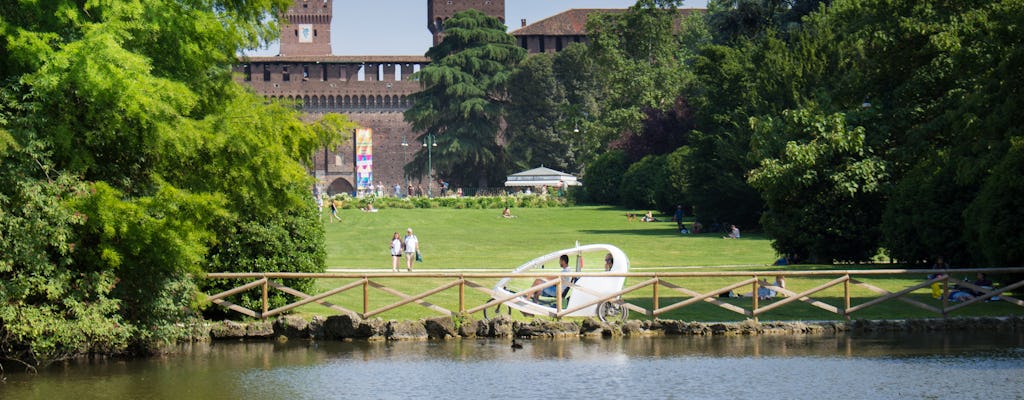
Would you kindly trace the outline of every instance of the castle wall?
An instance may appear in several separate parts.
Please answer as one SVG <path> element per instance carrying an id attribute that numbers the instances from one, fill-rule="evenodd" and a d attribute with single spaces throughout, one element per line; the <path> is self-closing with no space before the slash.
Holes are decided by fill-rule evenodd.
<path id="1" fill-rule="evenodd" d="M 331 56 L 330 35 L 333 0 L 293 0 L 293 6 L 286 12 L 282 26 L 280 54 L 274 57 L 249 57 L 240 59 L 234 70 L 236 81 L 253 88 L 255 92 L 270 98 L 295 101 L 310 121 L 329 113 L 343 113 L 361 126 L 373 129 L 373 148 L 374 184 L 384 184 L 386 193 L 393 194 L 395 184 L 400 184 L 405 195 L 407 184 L 426 186 L 426 177 L 404 177 L 403 167 L 423 145 L 415 140 L 418 135 L 404 119 L 403 114 L 412 104 L 410 96 L 420 90 L 419 83 L 411 79 L 411 75 L 431 61 L 421 56 Z M 354 131 L 346 145 L 336 149 L 322 149 L 313 156 L 312 173 L 328 193 L 354 192 L 355 176 Z M 442 37 L 441 24 L 457 12 L 470 8 L 477 9 L 504 22 L 505 0 L 427 0 L 428 28 L 434 34 L 436 45 Z"/>

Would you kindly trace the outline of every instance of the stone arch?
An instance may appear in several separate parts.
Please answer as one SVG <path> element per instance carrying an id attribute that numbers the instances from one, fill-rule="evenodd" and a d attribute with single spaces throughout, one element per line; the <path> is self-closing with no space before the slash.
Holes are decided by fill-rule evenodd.
<path id="1" fill-rule="evenodd" d="M 331 195 L 343 193 L 347 193 L 352 194 L 355 192 L 354 185 L 345 178 L 340 177 L 333 180 L 327 187 L 326 192 Z"/>
<path id="2" fill-rule="evenodd" d="M 359 104 L 360 107 L 366 107 L 367 105 L 367 99 L 365 95 L 361 95 L 360 97 Z"/>

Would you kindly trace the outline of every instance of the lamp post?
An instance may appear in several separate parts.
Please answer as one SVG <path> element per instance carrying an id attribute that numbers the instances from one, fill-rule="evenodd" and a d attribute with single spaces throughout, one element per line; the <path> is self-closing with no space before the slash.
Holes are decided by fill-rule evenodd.
<path id="1" fill-rule="evenodd" d="M 433 134 L 427 134 L 426 140 L 423 144 L 423 147 L 426 147 L 428 151 L 428 169 L 427 173 L 428 177 L 428 198 L 432 197 L 432 147 L 437 147 Z"/>

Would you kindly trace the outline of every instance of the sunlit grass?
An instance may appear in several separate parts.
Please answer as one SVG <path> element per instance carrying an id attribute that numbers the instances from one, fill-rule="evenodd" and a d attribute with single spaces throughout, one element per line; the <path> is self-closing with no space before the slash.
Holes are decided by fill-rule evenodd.
<path id="1" fill-rule="evenodd" d="M 722 233 L 680 235 L 672 222 L 645 223 L 625 220 L 625 210 L 607 207 L 513 209 L 514 219 L 501 218 L 497 209 L 383 209 L 376 213 L 342 209 L 342 222 L 330 223 L 324 218 L 327 233 L 328 269 L 391 271 L 388 242 L 393 232 L 403 234 L 410 226 L 420 239 L 424 262 L 414 264 L 417 271 L 438 271 L 464 269 L 504 272 L 540 255 L 581 244 L 608 243 L 623 249 L 630 259 L 631 271 L 791 271 L 875 268 L 879 266 L 850 265 L 836 266 L 807 265 L 780 267 L 769 266 L 777 258 L 768 240 L 759 234 L 744 231 L 740 240 L 722 240 Z M 802 302 L 793 302 L 759 316 L 761 320 L 839 321 L 842 317 Z M 658 318 L 700 321 L 739 321 L 749 318 L 704 302 L 665 313 Z M 941 316 L 896 300 L 875 305 L 853 315 L 856 319 L 930 318 Z M 330 297 L 328 301 L 357 312 L 372 311 L 401 299 L 370 287 L 369 306 L 363 310 L 361 289 L 352 290 Z M 439 278 L 377 279 L 373 280 L 408 295 L 415 295 L 453 281 Z M 668 282 L 701 293 L 707 293 L 751 277 L 726 277 L 670 278 Z M 969 307 L 950 315 L 996 316 L 1020 314 L 1022 308 L 1003 302 L 992 302 Z M 864 282 L 895 292 L 923 281 L 925 276 L 861 277 Z M 406 305 L 379 315 L 385 319 L 414 319 L 441 315 L 435 311 L 415 305 Z M 839 275 L 824 277 L 790 277 L 786 288 L 798 293 L 835 279 Z M 456 287 L 428 297 L 425 301 L 450 309 L 458 309 L 459 294 Z M 843 309 L 844 288 L 841 284 L 812 295 L 815 299 Z M 623 296 L 627 301 L 647 309 L 653 309 L 653 289 L 648 287 Z M 664 287 L 659 288 L 659 306 L 664 307 L 691 297 Z M 878 294 L 851 284 L 851 304 L 855 306 L 877 298 Z M 468 309 L 488 301 L 489 296 L 467 288 L 464 306 Z M 942 305 L 926 288 L 915 291 L 910 298 L 935 307 Z M 352 279 L 322 279 L 317 282 L 318 293 L 350 283 Z M 298 309 L 305 315 L 330 315 L 338 313 L 315 303 Z M 740 297 L 719 300 L 749 309 L 753 299 Z M 734 290 L 738 294 L 752 291 L 754 287 L 748 285 Z M 478 281 L 485 287 L 491 287 L 496 279 Z M 629 278 L 625 286 L 642 282 L 641 278 Z M 759 302 L 762 308 L 780 299 Z M 633 312 L 630 318 L 647 318 Z M 512 317 L 523 318 L 517 311 Z"/>

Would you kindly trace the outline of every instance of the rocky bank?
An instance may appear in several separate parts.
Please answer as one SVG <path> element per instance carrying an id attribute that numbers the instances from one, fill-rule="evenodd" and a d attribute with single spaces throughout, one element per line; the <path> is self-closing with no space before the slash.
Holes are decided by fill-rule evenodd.
<path id="1" fill-rule="evenodd" d="M 566 321 L 536 320 L 526 322 L 512 320 L 506 316 L 488 320 L 477 320 L 467 317 L 440 317 L 411 321 L 386 321 L 378 318 L 363 320 L 351 315 L 341 315 L 324 318 L 316 317 L 311 322 L 298 316 L 285 316 L 274 320 L 243 323 L 226 321 L 209 325 L 209 337 L 214 340 L 274 340 L 305 339 L 320 340 L 417 341 L 483 337 L 492 338 L 516 337 L 521 338 L 619 337 L 685 335 L 765 335 L 832 334 L 843 332 L 896 332 L 991 331 L 1019 332 L 1024 329 L 1024 316 L 905 320 L 794 322 L 756 322 L 752 320 L 733 323 L 709 323 L 668 320 L 630 320 L 623 323 L 607 323 L 594 319 Z"/>

